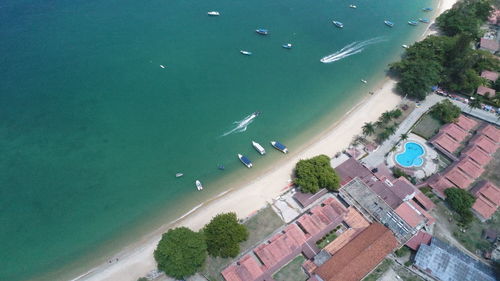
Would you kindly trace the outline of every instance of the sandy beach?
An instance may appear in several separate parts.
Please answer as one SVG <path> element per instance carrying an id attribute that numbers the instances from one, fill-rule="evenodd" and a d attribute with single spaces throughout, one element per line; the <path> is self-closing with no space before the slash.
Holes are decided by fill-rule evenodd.
<path id="1" fill-rule="evenodd" d="M 135 281 L 157 267 L 153 257 L 153 252 L 163 232 L 170 227 L 185 226 L 197 231 L 214 216 L 222 212 L 236 212 L 239 217 L 245 218 L 264 206 L 282 193 L 289 185 L 293 168 L 298 160 L 307 158 L 321 154 L 332 156 L 346 148 L 352 140 L 355 135 L 361 134 L 363 123 L 368 122 L 374 122 L 385 111 L 394 109 L 403 99 L 394 92 L 396 81 L 387 78 L 371 90 L 375 93 L 366 97 L 338 121 L 333 124 L 319 135 L 314 137 L 300 148 L 290 154 L 286 159 L 245 185 L 239 187 L 235 187 L 229 191 L 203 204 L 188 214 L 177 220 L 174 224 L 169 223 L 113 256 L 114 262 L 104 264 L 91 270 L 87 273 L 72 280 L 90 280 L 94 281 L 105 280 Z M 441 0 L 437 6 L 435 16 L 452 7 L 456 0 Z M 425 36 L 433 32 L 428 28 L 422 36 Z"/>

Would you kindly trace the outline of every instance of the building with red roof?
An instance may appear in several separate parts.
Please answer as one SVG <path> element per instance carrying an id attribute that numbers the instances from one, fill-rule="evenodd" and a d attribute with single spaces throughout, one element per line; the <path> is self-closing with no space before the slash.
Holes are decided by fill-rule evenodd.
<path id="1" fill-rule="evenodd" d="M 463 172 L 471 178 L 474 179 L 480 177 L 484 170 L 483 168 L 472 161 L 469 157 L 465 157 L 456 164 L 456 168 L 457 167 Z"/>
<path id="2" fill-rule="evenodd" d="M 478 137 L 474 137 L 471 141 L 470 143 L 478 146 L 487 153 L 489 154 L 493 154 L 496 152 L 497 148 L 497 144 L 493 142 L 490 138 L 484 135 L 479 135 Z"/>
<path id="3" fill-rule="evenodd" d="M 499 73 L 487 70 L 483 70 L 481 74 L 481 77 L 493 82 L 494 82 L 498 79 L 499 75 Z"/>
<path id="4" fill-rule="evenodd" d="M 481 166 L 485 166 L 486 165 L 491 161 L 492 157 L 487 153 L 479 147 L 475 145 L 468 147 L 462 151 L 462 155 L 466 155 L 476 163 Z"/>
<path id="5" fill-rule="evenodd" d="M 462 189 L 466 189 L 472 184 L 473 180 L 473 179 L 468 176 L 457 167 L 455 165 L 454 167 L 444 174 L 444 177 L 456 186 Z"/>
<path id="6" fill-rule="evenodd" d="M 471 192 L 473 193 L 476 198 L 476 200 L 472 208 L 473 212 L 483 221 L 488 220 L 496 211 L 500 204 L 500 189 L 493 184 L 492 182 L 488 181 L 483 181 L 474 187 Z"/>
<path id="7" fill-rule="evenodd" d="M 498 51 L 499 47 L 499 43 L 495 40 L 493 39 L 481 38 L 480 41 L 480 45 L 479 47 L 481 50 L 485 50 L 493 54 Z"/>
<path id="8" fill-rule="evenodd" d="M 413 250 L 417 251 L 422 244 L 429 245 L 431 241 L 432 237 L 432 235 L 422 230 L 421 230 L 405 244 L 407 246 Z"/>
<path id="9" fill-rule="evenodd" d="M 479 131 L 484 135 L 486 136 L 495 143 L 497 144 L 500 143 L 500 129 L 499 129 L 492 125 L 488 125 Z"/>
<path id="10" fill-rule="evenodd" d="M 395 210 L 396 214 L 397 214 L 411 226 L 411 227 L 416 228 L 425 224 L 424 217 L 419 214 L 409 202 L 405 202 L 398 206 Z"/>
<path id="11" fill-rule="evenodd" d="M 431 179 L 429 179 L 428 183 L 429 187 L 431 187 L 434 193 L 439 197 L 443 199 L 446 197 L 444 191 L 448 188 L 455 187 L 455 185 L 450 181 L 446 178 L 441 176 L 441 175 L 436 174 L 436 176 Z"/>
<path id="12" fill-rule="evenodd" d="M 496 93 L 494 89 L 484 86 L 483 87 L 482 85 L 477 88 L 476 93 L 479 95 L 490 98 L 495 96 L 495 92 Z"/>
<path id="13" fill-rule="evenodd" d="M 464 130 L 467 131 L 469 131 L 478 125 L 478 124 L 476 121 L 461 114 L 457 119 L 455 122 L 455 124 L 456 124 Z"/>
<path id="14" fill-rule="evenodd" d="M 335 281 L 339 280 L 346 281 L 358 281 L 365 277 L 370 272 L 390 253 L 397 247 L 398 243 L 395 237 L 391 231 L 380 223 L 373 223 L 351 241 L 343 247 L 330 259 L 316 269 L 314 273 L 324 281 Z"/>
<path id="15" fill-rule="evenodd" d="M 440 131 L 448 135 L 452 138 L 457 142 L 461 142 L 465 140 L 465 139 L 469 134 L 469 133 L 454 123 L 449 123 L 451 124 L 447 124 L 442 127 L 441 127 Z"/>
<path id="16" fill-rule="evenodd" d="M 447 134 L 440 132 L 431 142 L 434 146 L 438 146 L 450 153 L 454 153 L 460 147 L 460 143 L 455 140 L 452 138 Z"/>

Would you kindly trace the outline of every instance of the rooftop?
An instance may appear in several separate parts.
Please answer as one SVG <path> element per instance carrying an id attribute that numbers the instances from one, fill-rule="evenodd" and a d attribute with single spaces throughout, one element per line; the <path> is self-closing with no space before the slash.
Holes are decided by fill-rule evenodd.
<path id="1" fill-rule="evenodd" d="M 485 70 L 481 73 L 481 77 L 485 78 L 486 79 L 494 82 L 498 79 L 499 75 L 497 72 L 489 71 L 490 70 Z"/>
<path id="2" fill-rule="evenodd" d="M 476 121 L 461 114 L 457 119 L 455 123 L 464 130 L 467 131 L 469 131 L 479 124 Z"/>
<path id="3" fill-rule="evenodd" d="M 476 196 L 476 201 L 472 207 L 473 210 L 481 216 L 485 220 L 490 218 L 498 208 L 500 204 L 500 190 L 491 181 L 485 181 L 480 183 L 472 189 L 472 193 Z"/>
<path id="4" fill-rule="evenodd" d="M 500 129 L 499 129 L 492 125 L 486 125 L 481 131 L 482 134 L 487 136 L 489 138 L 495 143 L 499 143 L 500 141 Z"/>
<path id="5" fill-rule="evenodd" d="M 431 241 L 430 245 L 421 244 L 419 249 L 415 257 L 415 265 L 423 271 L 439 280 L 447 281 L 450 280 L 473 281 L 495 281 L 494 273 L 492 269 L 484 264 L 474 259 L 453 246 L 449 245 L 434 237 Z"/>
<path id="6" fill-rule="evenodd" d="M 415 228 L 424 222 L 424 218 L 418 214 L 414 208 L 407 202 L 405 202 L 395 209 L 395 212 L 410 225 L 410 226 Z"/>
<path id="7" fill-rule="evenodd" d="M 451 153 L 453 153 L 460 147 L 460 143 L 456 141 L 447 134 L 443 133 L 439 133 L 432 141 L 433 144 L 437 144 L 445 150 Z"/>
<path id="8" fill-rule="evenodd" d="M 499 43 L 495 40 L 491 39 L 481 38 L 480 43 L 480 48 L 483 49 L 493 52 L 494 52 L 498 51 L 499 47 Z"/>
<path id="9" fill-rule="evenodd" d="M 462 142 L 468 135 L 468 132 L 463 129 L 456 124 L 454 123 L 449 123 L 451 124 L 447 124 L 442 127 L 441 127 L 440 131 L 447 134 L 448 135 L 456 141 L 458 142 Z"/>
<path id="10" fill-rule="evenodd" d="M 416 251 L 418 250 L 421 244 L 423 244 L 427 245 L 430 243 L 432 236 L 432 235 L 422 230 L 419 231 L 419 232 L 406 243 L 406 246 Z"/>
<path id="11" fill-rule="evenodd" d="M 314 273 L 320 276 L 322 280 L 327 281 L 341 280 L 346 281 L 356 281 L 360 280 L 381 262 L 398 244 L 397 240 L 389 229 L 378 223 L 373 223 L 351 241 L 343 247 L 329 260 L 315 270 Z"/>
<path id="12" fill-rule="evenodd" d="M 370 180 L 371 178 L 375 177 L 371 171 L 355 159 L 354 158 L 350 158 L 335 168 L 335 170 L 338 174 L 341 179 L 341 186 L 342 186 L 349 182 L 356 177 L 357 177 L 364 181 Z"/>
<path id="13" fill-rule="evenodd" d="M 463 172 L 469 176 L 469 177 L 474 179 L 480 177 L 484 170 L 483 168 L 472 161 L 469 157 L 465 157 L 456 164 L 456 168 L 457 167 Z"/>
<path id="14" fill-rule="evenodd" d="M 497 149 L 497 145 L 488 137 L 484 135 L 480 135 L 472 140 L 471 142 L 474 144 L 475 144 L 485 151 L 485 152 L 489 154 L 493 154 L 495 153 Z"/>
<path id="15" fill-rule="evenodd" d="M 482 85 L 478 87 L 476 91 L 477 94 L 482 96 L 491 97 L 495 96 L 495 90 L 488 87 L 482 86 Z"/>
<path id="16" fill-rule="evenodd" d="M 455 166 L 445 174 L 444 177 L 454 184 L 456 186 L 463 189 L 467 189 L 473 181 L 470 177 L 465 174 L 456 166 Z"/>
<path id="17" fill-rule="evenodd" d="M 467 155 L 469 157 L 475 162 L 481 166 L 485 166 L 486 165 L 491 161 L 492 157 L 487 153 L 479 147 L 476 145 L 472 145 L 474 146 L 470 146 L 462 152 L 463 155 Z"/>
<path id="18" fill-rule="evenodd" d="M 429 184 L 429 185 L 438 196 L 442 198 L 445 198 L 445 194 L 444 191 L 448 188 L 454 187 L 454 184 L 444 177 L 441 177 L 437 176 L 434 181 L 430 181 Z"/>

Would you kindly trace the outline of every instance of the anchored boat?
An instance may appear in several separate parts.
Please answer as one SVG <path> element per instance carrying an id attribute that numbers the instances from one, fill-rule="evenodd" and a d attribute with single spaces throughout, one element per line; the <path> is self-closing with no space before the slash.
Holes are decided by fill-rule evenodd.
<path id="1" fill-rule="evenodd" d="M 429 23 L 430 22 L 429 19 L 423 18 L 419 18 L 419 21 L 423 23 Z"/>
<path id="2" fill-rule="evenodd" d="M 387 26 L 392 27 L 394 26 L 394 23 L 388 20 L 384 20 L 384 22 Z"/>
<path id="3" fill-rule="evenodd" d="M 243 164 L 248 168 L 250 168 L 254 165 L 252 163 L 247 157 L 240 154 L 238 154 L 238 157 Z"/>
<path id="4" fill-rule="evenodd" d="M 430 11 L 434 10 L 433 9 L 429 7 L 426 7 L 421 9 L 426 12 Z"/>
<path id="5" fill-rule="evenodd" d="M 283 44 L 282 47 L 286 49 L 291 49 L 292 48 L 292 44 L 288 43 L 287 44 Z"/>
<path id="6" fill-rule="evenodd" d="M 271 141 L 271 145 L 278 150 L 286 154 L 287 152 L 288 154 L 288 150 L 286 146 L 277 141 Z"/>
<path id="7" fill-rule="evenodd" d="M 416 21 L 408 21 L 408 24 L 414 26 L 415 26 L 419 23 Z"/>
<path id="8" fill-rule="evenodd" d="M 263 35 L 268 35 L 269 31 L 266 29 L 265 29 L 260 28 L 256 30 L 257 33 Z"/>
<path id="9" fill-rule="evenodd" d="M 174 175 L 178 178 L 183 176 L 183 173 L 177 173 Z"/>
<path id="10" fill-rule="evenodd" d="M 240 52 L 241 54 L 249 56 L 252 55 L 252 52 L 243 50 L 240 50 Z"/>
<path id="11" fill-rule="evenodd" d="M 344 27 L 343 23 L 342 23 L 338 21 L 332 21 L 334 25 L 340 28 L 343 28 Z"/>
<path id="12" fill-rule="evenodd" d="M 203 190 L 203 187 L 200 181 L 198 180 L 195 181 L 196 186 L 199 191 Z"/>
<path id="13" fill-rule="evenodd" d="M 221 14 L 217 11 L 209 11 L 207 14 L 210 16 L 218 16 Z"/>
<path id="14" fill-rule="evenodd" d="M 258 143 L 254 141 L 252 141 L 252 144 L 255 149 L 262 155 L 264 155 L 266 152 L 264 148 Z"/>
<path id="15" fill-rule="evenodd" d="M 356 5 L 352 5 L 352 4 L 348 6 L 351 8 L 355 9 L 358 7 Z"/>
<path id="16" fill-rule="evenodd" d="M 404 44 L 401 46 L 406 49 L 410 48 L 409 47 L 408 45 Z"/>

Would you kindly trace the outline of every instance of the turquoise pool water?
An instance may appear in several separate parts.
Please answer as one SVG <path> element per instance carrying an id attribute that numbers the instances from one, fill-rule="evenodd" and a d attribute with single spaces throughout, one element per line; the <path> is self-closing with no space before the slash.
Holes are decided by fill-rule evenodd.
<path id="1" fill-rule="evenodd" d="M 407 142 L 404 146 L 404 150 L 403 152 L 396 155 L 395 160 L 400 166 L 409 168 L 412 167 L 418 167 L 422 165 L 423 163 L 423 159 L 421 156 L 425 154 L 425 149 L 420 144 L 413 142 Z"/>

